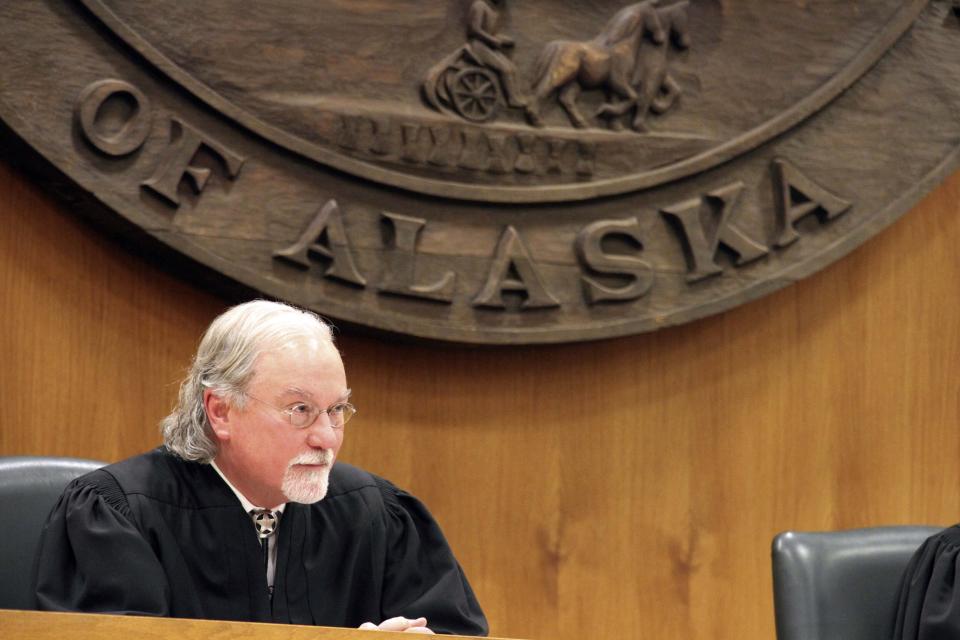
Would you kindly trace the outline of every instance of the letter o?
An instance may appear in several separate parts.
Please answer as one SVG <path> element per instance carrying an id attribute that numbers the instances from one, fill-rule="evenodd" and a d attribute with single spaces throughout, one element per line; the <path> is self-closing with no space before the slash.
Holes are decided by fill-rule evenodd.
<path id="1" fill-rule="evenodd" d="M 76 108 L 76 114 L 80 127 L 88 141 L 99 150 L 111 156 L 123 156 L 131 153 L 141 147 L 150 131 L 151 123 L 148 98 L 138 88 L 127 82 L 115 79 L 103 79 L 90 84 L 80 94 Z M 111 135 L 105 135 L 96 128 L 96 119 L 101 106 L 111 97 L 124 94 L 131 97 L 135 103 L 136 107 L 133 113 L 120 130 Z"/>

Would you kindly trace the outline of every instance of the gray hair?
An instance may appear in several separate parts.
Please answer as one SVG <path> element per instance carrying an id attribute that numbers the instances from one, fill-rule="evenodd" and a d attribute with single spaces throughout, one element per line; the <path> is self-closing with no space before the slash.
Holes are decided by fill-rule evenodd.
<path id="1" fill-rule="evenodd" d="M 208 388 L 238 408 L 245 406 L 245 392 L 255 373 L 254 365 L 261 354 L 298 337 L 316 337 L 333 344 L 331 327 L 314 313 L 280 303 L 263 300 L 255 300 L 231 308 L 216 318 L 205 332 L 187 375 L 181 384 L 177 406 L 160 424 L 164 445 L 173 453 L 186 460 L 209 463 L 219 450 L 204 408 L 203 392 Z"/>

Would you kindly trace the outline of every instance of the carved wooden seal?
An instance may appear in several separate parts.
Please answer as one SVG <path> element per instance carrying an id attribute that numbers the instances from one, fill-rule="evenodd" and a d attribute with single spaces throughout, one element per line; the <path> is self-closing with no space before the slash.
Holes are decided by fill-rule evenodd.
<path id="1" fill-rule="evenodd" d="M 0 5 L 0 115 L 6 127 L 119 217 L 226 277 L 340 320 L 422 337 L 478 343 L 532 343 L 591 339 L 645 331 L 713 314 L 788 284 L 841 257 L 904 212 L 960 160 L 960 18 L 951 2 L 880 0 L 870 3 L 748 3 L 731 6 L 687 0 L 522 3 L 484 0 L 427 7 L 413 0 L 250 6 L 230 0 L 195 5 L 163 0 L 144 5 L 113 0 Z"/>

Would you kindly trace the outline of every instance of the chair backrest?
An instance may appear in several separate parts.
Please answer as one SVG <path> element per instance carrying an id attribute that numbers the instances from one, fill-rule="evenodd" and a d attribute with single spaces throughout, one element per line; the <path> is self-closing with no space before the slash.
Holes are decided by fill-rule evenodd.
<path id="1" fill-rule="evenodd" d="M 830 532 L 784 532 L 774 538 L 772 548 L 774 598 L 777 640 L 886 640 L 892 632 L 898 601 L 901 577 L 911 557 L 924 540 L 945 527 L 915 526 L 893 526 Z"/>
<path id="2" fill-rule="evenodd" d="M 42 528 L 52 508 L 68 483 L 75 478 L 103 466 L 102 462 L 72 458 L 0 456 L 0 518 L 6 524 L 3 528 L 3 540 L 0 544 L 0 608 L 15 609 L 32 609 L 33 597 L 30 591 L 33 581 L 34 561 Z"/>

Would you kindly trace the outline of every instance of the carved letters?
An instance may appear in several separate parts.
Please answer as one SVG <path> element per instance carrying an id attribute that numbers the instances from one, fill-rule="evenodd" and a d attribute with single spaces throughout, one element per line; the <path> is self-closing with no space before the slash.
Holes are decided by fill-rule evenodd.
<path id="1" fill-rule="evenodd" d="M 621 287 L 608 287 L 587 275 L 582 276 L 585 298 L 591 304 L 602 301 L 624 301 L 631 300 L 644 296 L 650 289 L 654 280 L 653 270 L 649 263 L 639 258 L 626 255 L 616 255 L 605 253 L 602 246 L 603 238 L 612 235 L 622 235 L 631 238 L 638 246 L 642 247 L 637 218 L 628 218 L 623 220 L 603 220 L 592 223 L 582 229 L 576 239 L 576 250 L 581 263 L 588 271 L 630 277 L 633 281 Z"/>
<path id="2" fill-rule="evenodd" d="M 90 84 L 81 92 L 74 109 L 79 127 L 86 140 L 101 152 L 116 157 L 128 155 L 144 146 L 152 125 L 149 101 L 140 89 L 122 80 L 104 79 Z M 196 155 L 203 148 L 211 152 L 222 162 L 227 178 L 233 181 L 238 175 L 245 159 L 222 144 L 198 131 L 177 117 L 169 119 L 171 138 L 152 175 L 142 185 L 166 199 L 174 208 L 179 206 L 178 186 L 183 178 L 189 178 L 195 192 L 200 194 L 212 174 L 210 169 L 193 164 Z M 122 104 L 131 101 L 132 105 L 121 126 L 113 125 L 114 132 L 106 132 L 99 122 L 101 114 L 107 105 L 114 102 Z"/>
<path id="3" fill-rule="evenodd" d="M 106 79 L 89 84 L 81 93 L 75 107 L 76 118 L 85 137 L 94 147 L 106 154 L 117 157 L 128 155 L 142 146 L 150 130 L 151 124 L 149 102 L 147 98 L 138 88 L 124 81 L 112 79 Z M 132 99 L 132 110 L 121 126 L 111 133 L 107 133 L 97 126 L 101 109 L 110 101 L 124 102 Z"/>
<path id="4" fill-rule="evenodd" d="M 348 239 L 344 229 L 340 209 L 336 201 L 331 200 L 322 207 L 294 245 L 273 253 L 275 257 L 288 261 L 303 268 L 310 268 L 310 256 L 319 256 L 331 262 L 323 275 L 351 284 L 364 286 L 367 280 L 360 274 L 355 266 Z M 325 238 L 326 245 L 322 244 Z"/>
<path id="5" fill-rule="evenodd" d="M 559 306 L 559 302 L 545 287 L 528 250 L 514 226 L 508 226 L 501 235 L 491 264 L 486 282 L 483 288 L 473 301 L 473 306 L 500 309 L 506 308 L 502 295 L 504 291 L 519 292 L 525 294 L 526 298 L 521 304 L 521 309 L 533 309 Z"/>
<path id="6" fill-rule="evenodd" d="M 440 279 L 430 284 L 415 284 L 417 241 L 427 220 L 383 212 L 383 218 L 391 227 L 393 238 L 393 249 L 385 252 L 386 275 L 380 285 L 380 291 L 444 302 L 452 301 L 456 277 L 453 271 L 446 271 Z"/>
<path id="7" fill-rule="evenodd" d="M 687 280 L 692 283 L 720 273 L 723 269 L 713 260 L 721 243 L 738 254 L 737 266 L 759 258 L 768 253 L 768 248 L 748 236 L 733 224 L 731 214 L 735 211 L 744 186 L 740 180 L 710 192 L 702 197 L 695 198 L 661 209 L 661 213 L 677 222 L 689 270 Z M 708 215 L 712 220 L 704 221 L 702 214 L 704 208 L 708 208 Z"/>
<path id="8" fill-rule="evenodd" d="M 377 119 L 364 116 L 341 115 L 335 139 L 339 146 L 358 155 L 385 161 L 442 168 L 459 168 L 490 174 L 562 175 L 588 177 L 594 174 L 596 157 L 596 144 L 588 141 L 561 138 L 531 133 L 506 133 L 455 124 L 424 125 L 410 122 L 397 122 L 384 118 Z"/>
<path id="9" fill-rule="evenodd" d="M 686 259 L 688 283 L 692 284 L 724 272 L 715 259 L 721 245 L 737 255 L 734 265 L 739 268 L 769 255 L 771 248 L 736 225 L 745 184 L 740 180 L 699 195 L 658 209 L 664 219 L 669 221 Z M 598 220 L 585 224 L 571 241 L 580 268 L 583 299 L 587 304 L 628 302 L 646 296 L 655 284 L 655 268 L 641 256 L 644 245 L 637 216 L 620 219 Z M 472 307 L 500 310 L 548 309 L 563 306 L 543 280 L 540 267 L 518 229 L 509 224 L 502 232 L 491 257 L 484 282 L 471 301 Z M 425 282 L 418 284 L 417 245 L 428 224 L 427 220 L 383 211 L 381 217 L 391 240 L 385 241 L 382 253 L 382 276 L 376 291 L 447 303 L 455 299 L 458 280 L 456 272 L 448 270 L 431 278 L 420 273 Z M 368 282 L 356 267 L 339 206 L 334 199 L 325 204 L 293 245 L 274 253 L 274 257 L 308 269 L 312 259 L 329 262 L 323 276 L 362 287 Z M 825 223 L 849 210 L 852 205 L 809 179 L 790 163 L 780 159 L 771 164 L 771 181 L 783 198 L 774 214 L 779 231 L 774 246 L 782 248 L 801 238 L 793 225 L 808 214 L 819 211 Z M 613 253 L 604 249 L 604 240 L 613 237 L 626 238 L 634 248 L 634 253 Z M 523 301 L 516 305 L 508 304 L 503 294 L 521 295 Z M 614 286 L 604 280 L 620 280 L 620 286 Z"/>
<path id="10" fill-rule="evenodd" d="M 799 235 L 793 226 L 801 219 L 814 211 L 824 220 L 833 219 L 850 209 L 851 203 L 833 194 L 804 175 L 795 167 L 785 160 L 779 159 L 773 161 L 774 182 L 776 191 L 778 222 L 780 230 L 776 245 L 783 248 L 799 239 Z"/>
<path id="11" fill-rule="evenodd" d="M 162 157 L 152 177 L 145 181 L 143 185 L 164 197 L 174 205 L 179 205 L 178 186 L 183 177 L 188 177 L 196 193 L 201 192 L 210 176 L 210 170 L 193 164 L 193 159 L 202 147 L 211 151 L 223 162 L 227 176 L 231 179 L 236 178 L 244 162 L 243 158 L 211 138 L 202 136 L 197 130 L 176 118 L 171 118 L 171 142 Z"/>
<path id="12" fill-rule="evenodd" d="M 347 148 L 401 161 L 490 172 L 591 174 L 595 144 L 523 133 L 508 135 L 448 125 L 425 126 L 344 115 L 338 143 Z M 768 243 L 747 233 L 737 223 L 744 185 L 740 180 L 658 209 L 683 249 L 690 285 L 724 272 L 715 259 L 721 245 L 736 255 L 735 266 L 739 268 L 769 255 Z M 644 297 L 655 284 L 655 269 L 642 255 L 644 245 L 637 217 L 588 221 L 571 241 L 580 270 L 583 300 L 588 305 L 629 302 Z M 75 109 L 76 121 L 86 141 L 111 158 L 126 156 L 143 147 L 152 126 L 149 100 L 138 88 L 122 80 L 108 79 L 91 83 L 79 96 Z M 425 274 L 418 258 L 418 244 L 429 223 L 426 219 L 383 211 L 380 218 L 384 237 L 378 292 L 450 304 L 456 299 L 459 275 L 450 269 Z M 533 254 L 516 226 L 505 226 L 490 258 L 484 282 L 470 300 L 471 307 L 498 310 L 552 309 L 563 305 L 546 284 Z M 170 139 L 150 177 L 140 184 L 179 207 L 178 187 L 185 178 L 199 194 L 210 179 L 211 170 L 195 163 L 202 148 L 221 161 L 227 179 L 236 179 L 246 159 L 176 116 L 170 117 Z M 274 258 L 307 270 L 315 260 L 324 263 L 323 277 L 364 289 L 369 279 L 358 269 L 339 204 L 333 199 L 326 201 L 293 244 L 273 252 Z M 783 158 L 771 163 L 771 180 L 775 194 L 774 225 L 777 233 L 769 245 L 783 249 L 801 238 L 795 224 L 813 212 L 825 223 L 848 211 L 852 204 L 824 188 Z M 613 237 L 627 239 L 634 252 L 609 252 L 603 242 Z M 521 300 L 513 305 L 505 296 Z"/>

